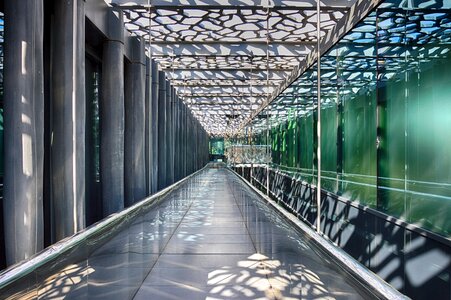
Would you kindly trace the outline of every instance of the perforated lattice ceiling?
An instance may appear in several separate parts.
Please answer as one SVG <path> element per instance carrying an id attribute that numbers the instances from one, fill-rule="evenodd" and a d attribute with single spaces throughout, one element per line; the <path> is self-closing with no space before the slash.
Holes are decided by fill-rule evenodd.
<path id="1" fill-rule="evenodd" d="M 233 134 L 239 127 L 271 94 L 280 85 L 285 82 L 292 69 L 300 63 L 314 48 L 317 42 L 316 23 L 316 1 L 294 1 L 196 0 L 175 1 L 163 0 L 152 1 L 144 0 L 139 1 L 111 0 L 109 4 L 123 8 L 127 29 L 138 36 L 143 36 L 147 42 L 152 56 L 158 63 L 160 70 L 164 70 L 179 95 L 210 134 L 215 135 Z M 355 0 L 327 0 L 321 2 L 321 37 L 327 33 L 348 10 Z"/>

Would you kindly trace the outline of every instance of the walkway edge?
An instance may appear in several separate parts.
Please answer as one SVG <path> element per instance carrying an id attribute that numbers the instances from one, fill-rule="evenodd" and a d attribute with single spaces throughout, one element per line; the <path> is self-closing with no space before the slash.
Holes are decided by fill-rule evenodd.
<path id="1" fill-rule="evenodd" d="M 30 274 L 40 267 L 53 260 L 66 251 L 70 251 L 71 249 L 91 236 L 95 235 L 99 231 L 121 219 L 126 218 L 126 215 L 130 214 L 139 209 L 140 207 L 148 205 L 152 202 L 156 201 L 165 196 L 170 192 L 191 178 L 197 175 L 209 167 L 209 163 L 202 168 L 169 186 L 154 194 L 145 198 L 142 200 L 131 206 L 111 215 L 79 232 L 48 247 L 28 259 L 13 265 L 0 273 L 0 291 L 4 289 L 17 280 Z"/>
<path id="2" fill-rule="evenodd" d="M 360 280 L 367 283 L 380 296 L 388 300 L 400 300 L 411 299 L 402 293 L 401 293 L 377 275 L 365 267 L 343 250 L 305 224 L 294 215 L 282 207 L 247 181 L 247 180 L 231 169 L 226 168 L 231 172 L 238 176 L 241 180 L 270 205 L 300 230 L 313 240 L 324 250 L 330 255 L 339 261 L 342 265 L 346 267 L 348 272 L 355 276 Z"/>

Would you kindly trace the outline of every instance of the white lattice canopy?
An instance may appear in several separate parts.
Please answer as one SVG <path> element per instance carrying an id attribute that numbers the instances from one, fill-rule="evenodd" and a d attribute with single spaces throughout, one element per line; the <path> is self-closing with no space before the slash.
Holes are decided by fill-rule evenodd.
<path id="1" fill-rule="evenodd" d="M 120 7 L 124 12 L 127 29 L 138 36 L 143 36 L 147 42 L 149 54 L 158 64 L 160 70 L 164 70 L 178 94 L 194 113 L 209 134 L 222 136 L 233 134 L 266 103 L 272 100 L 292 81 L 293 75 L 311 52 L 315 49 L 317 42 L 317 5 L 315 0 L 293 1 L 278 0 L 272 1 L 218 0 L 186 0 L 172 1 L 168 0 L 146 1 L 109 0 L 112 6 Z M 355 0 L 327 0 L 321 2 L 320 19 L 321 38 L 334 28 L 339 20 L 348 13 Z"/>

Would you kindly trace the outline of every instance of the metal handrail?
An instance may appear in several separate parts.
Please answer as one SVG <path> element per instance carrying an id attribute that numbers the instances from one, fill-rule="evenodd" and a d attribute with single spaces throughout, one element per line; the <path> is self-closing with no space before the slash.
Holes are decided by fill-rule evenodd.
<path id="1" fill-rule="evenodd" d="M 365 267 L 343 250 L 334 244 L 324 235 L 316 231 L 305 224 L 294 215 L 280 206 L 269 197 L 256 188 L 236 172 L 229 168 L 228 170 L 236 175 L 252 190 L 260 197 L 266 201 L 271 207 L 303 233 L 311 240 L 315 242 L 318 246 L 332 257 L 343 266 L 344 266 L 360 281 L 365 283 L 375 291 L 378 295 L 384 299 L 397 300 L 408 300 L 410 298 L 400 292 L 377 275 Z"/>
<path id="2" fill-rule="evenodd" d="M 184 183 L 207 168 L 208 164 L 203 168 L 180 180 L 158 192 L 152 195 L 147 197 L 131 206 L 119 212 L 115 213 L 96 223 L 82 230 L 77 233 L 58 242 L 50 246 L 28 259 L 13 265 L 0 273 L 0 291 L 6 288 L 17 280 L 22 278 L 32 273 L 38 268 L 55 259 L 61 254 L 74 248 L 88 238 L 92 237 L 103 230 L 120 221 L 125 221 L 127 216 L 132 215 L 137 212 L 142 208 L 154 203 L 164 197 Z"/>

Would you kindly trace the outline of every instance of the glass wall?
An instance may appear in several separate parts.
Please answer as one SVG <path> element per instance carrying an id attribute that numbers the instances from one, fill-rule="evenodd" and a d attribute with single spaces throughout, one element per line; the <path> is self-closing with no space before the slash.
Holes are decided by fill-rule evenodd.
<path id="1" fill-rule="evenodd" d="M 209 146 L 210 152 L 210 154 L 215 155 L 224 155 L 224 138 L 210 138 Z"/>
<path id="2" fill-rule="evenodd" d="M 321 162 L 322 188 L 345 198 L 378 210 L 449 238 L 451 230 L 451 48 L 451 10 L 447 2 L 397 1 L 385 1 L 321 58 Z M 315 184 L 316 177 L 317 113 L 317 93 L 316 68 L 312 67 L 303 74 L 272 103 L 262 114 L 270 115 L 269 130 L 273 166 L 296 175 L 307 182 Z"/>
<path id="3" fill-rule="evenodd" d="M 3 93 L 4 81 L 3 77 L 4 59 L 4 47 L 3 49 L 4 41 L 4 14 L 0 12 L 0 270 L 6 267 L 5 263 L 4 242 L 4 231 L 3 208 L 3 189 L 4 167 L 4 132 L 3 109 Z"/>
<path id="4" fill-rule="evenodd" d="M 85 167 L 86 175 L 86 219 L 87 225 L 92 224 L 102 218 L 101 188 L 100 167 L 100 111 L 99 102 L 100 98 L 101 68 L 101 62 L 87 54 L 85 64 L 86 72 L 85 76 L 86 82 L 86 169 Z"/>
<path id="5" fill-rule="evenodd" d="M 4 163 L 4 158 L 3 135 L 4 131 L 3 122 L 3 79 L 4 53 L 3 49 L 4 35 L 4 17 L 3 13 L 0 13 L 0 181 L 2 187 L 3 185 Z M 1 187 L 0 194 L 2 189 Z"/>

